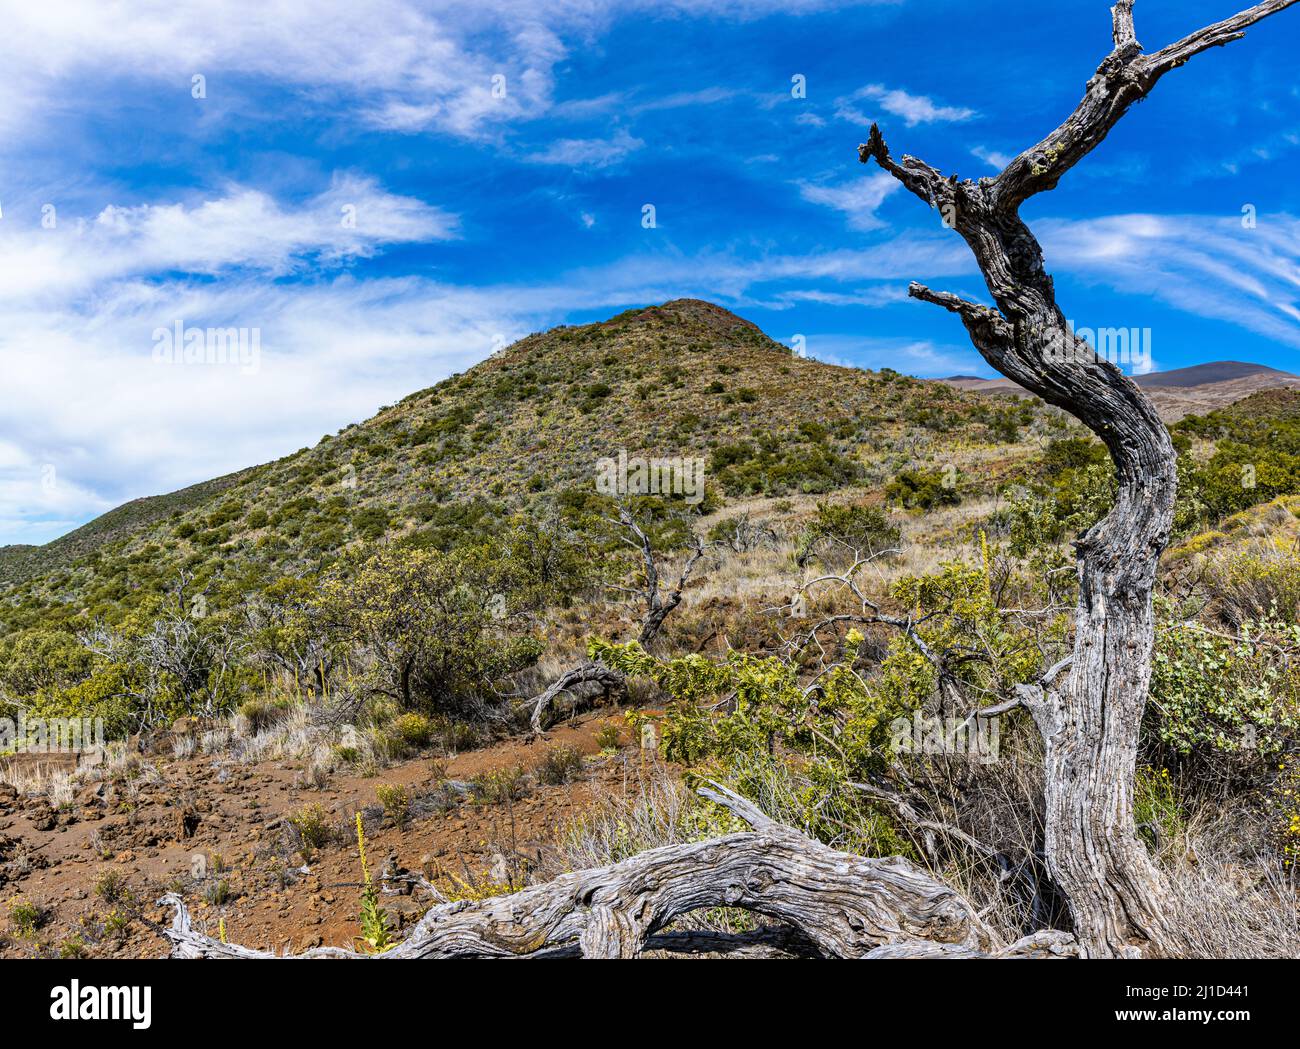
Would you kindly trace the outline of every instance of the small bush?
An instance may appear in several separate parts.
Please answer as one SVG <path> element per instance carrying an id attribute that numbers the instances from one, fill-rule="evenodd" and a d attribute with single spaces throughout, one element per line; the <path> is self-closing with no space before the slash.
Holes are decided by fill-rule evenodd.
<path id="1" fill-rule="evenodd" d="M 239 714 L 246 720 L 251 734 L 258 735 L 285 717 L 289 708 L 288 701 L 280 699 L 274 700 L 264 697 L 257 697 L 246 701 L 239 707 Z"/>
<path id="2" fill-rule="evenodd" d="M 956 505 L 961 502 L 961 495 L 956 485 L 948 479 L 953 475 L 937 471 L 903 470 L 886 486 L 885 493 L 887 498 L 909 509 L 931 510 L 937 507 Z"/>
<path id="3" fill-rule="evenodd" d="M 471 792 L 475 801 L 481 804 L 499 804 L 519 800 L 527 793 L 526 775 L 522 767 L 517 766 L 478 774 L 471 781 Z"/>
<path id="4" fill-rule="evenodd" d="M 333 751 L 335 759 L 340 763 L 346 765 L 354 765 L 359 764 L 362 759 L 362 754 L 359 748 L 355 746 L 339 744 L 335 746 Z"/>
<path id="5" fill-rule="evenodd" d="M 580 778 L 583 771 L 583 763 L 581 755 L 573 748 L 568 746 L 560 746 L 548 750 L 535 769 L 535 775 L 540 782 L 547 785 L 559 786 Z"/>
<path id="6" fill-rule="evenodd" d="M 10 905 L 10 922 L 17 935 L 24 937 L 31 937 L 48 922 L 49 914 L 45 908 L 33 902 L 23 899 L 17 899 Z"/>
<path id="7" fill-rule="evenodd" d="M 603 750 L 616 750 L 620 747 L 619 731 L 617 726 L 611 722 L 606 722 L 600 726 L 595 737 L 597 745 Z"/>
<path id="8" fill-rule="evenodd" d="M 394 722 L 392 727 L 395 734 L 410 746 L 417 749 L 428 746 L 435 734 L 435 727 L 432 721 L 424 715 L 416 712 L 408 712 L 398 717 Z"/>
<path id="9" fill-rule="evenodd" d="M 405 788 L 398 785 L 383 784 L 376 788 L 376 795 L 386 814 L 398 829 L 402 829 L 408 820 L 410 812 L 410 794 Z"/>
<path id="10" fill-rule="evenodd" d="M 877 507 L 866 505 L 819 503 L 813 520 L 808 524 L 800 538 L 797 556 L 800 564 L 806 563 L 819 548 L 852 556 L 862 557 L 878 554 L 897 545 L 901 538 L 901 530 L 890 522 L 884 511 Z"/>
<path id="11" fill-rule="evenodd" d="M 1287 622 L 1300 622 L 1300 556 L 1290 552 L 1271 551 L 1261 554 L 1254 553 L 1238 555 L 1212 569 L 1212 577 L 1221 600 L 1224 616 L 1238 630 L 1249 622 L 1267 619 L 1280 619 Z"/>
<path id="12" fill-rule="evenodd" d="M 472 724 L 462 720 L 447 718 L 442 720 L 437 730 L 439 744 L 445 753 L 454 754 L 478 747 L 482 741 L 478 728 Z"/>
<path id="13" fill-rule="evenodd" d="M 308 859 L 329 842 L 333 836 L 328 813 L 322 806 L 316 804 L 305 807 L 289 821 L 297 832 L 301 840 L 304 859 Z"/>
<path id="14" fill-rule="evenodd" d="M 108 868 L 101 872 L 95 883 L 94 890 L 95 894 L 106 903 L 112 904 L 123 900 L 127 894 L 127 881 L 124 872 L 117 868 Z"/>

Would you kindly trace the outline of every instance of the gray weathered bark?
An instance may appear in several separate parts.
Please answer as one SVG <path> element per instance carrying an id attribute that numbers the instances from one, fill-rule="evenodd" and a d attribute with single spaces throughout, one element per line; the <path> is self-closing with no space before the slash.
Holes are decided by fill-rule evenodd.
<path id="1" fill-rule="evenodd" d="M 700 791 L 748 822 L 754 830 L 698 843 L 650 850 L 611 866 L 566 874 L 550 882 L 487 900 L 434 905 L 402 943 L 376 957 L 334 947 L 314 948 L 294 957 L 362 959 L 546 957 L 577 953 L 589 958 L 631 958 L 647 950 L 722 951 L 753 949 L 755 941 L 780 942 L 789 952 L 836 957 L 1068 957 L 1075 953 L 1071 936 L 1048 931 L 1003 945 L 964 897 L 901 858 L 870 859 L 836 851 L 768 818 L 748 802 L 717 784 Z M 659 934 L 673 919 L 695 910 L 725 906 L 749 910 L 790 926 L 795 932 L 740 936 L 735 942 L 714 934 Z M 195 931 L 180 897 L 171 893 L 160 901 L 176 909 L 172 925 L 164 930 L 176 958 L 274 958 L 276 954 L 222 942 Z"/>
<path id="2" fill-rule="evenodd" d="M 1080 419 L 1105 443 L 1115 464 L 1119 492 L 1112 512 L 1077 542 L 1080 588 L 1073 659 L 1059 688 L 1050 676 L 1021 694 L 1046 740 L 1046 855 L 1051 876 L 1068 899 L 1083 954 L 1103 957 L 1178 954 L 1185 950 L 1169 888 L 1135 832 L 1133 798 L 1139 727 L 1149 688 L 1154 629 L 1151 599 L 1158 559 L 1169 539 L 1177 484 L 1176 457 L 1167 431 L 1149 400 L 1121 371 L 1073 335 L 1059 306 L 1037 241 L 1017 212 L 1031 195 L 1055 188 L 1061 177 L 1100 143 L 1131 106 L 1148 94 L 1163 75 L 1206 49 L 1239 39 L 1250 25 L 1298 1 L 1268 0 L 1150 55 L 1143 54 L 1134 27 L 1133 0 L 1120 0 L 1112 10 L 1115 48 L 1099 66 L 1075 112 L 1044 140 L 1014 158 L 996 178 L 959 181 L 910 156 L 894 162 L 877 126 L 860 150 L 861 161 L 873 160 L 942 214 L 967 243 L 978 261 L 996 310 L 914 284 L 909 293 L 959 315 L 979 351 L 999 372 Z"/>
<path id="3" fill-rule="evenodd" d="M 532 732 L 538 736 L 544 731 L 547 717 L 560 695 L 567 692 L 571 693 L 580 686 L 595 685 L 601 691 L 626 697 L 627 685 L 624 676 L 596 659 L 579 665 L 565 672 L 540 694 L 529 701 L 532 706 L 530 722 Z"/>

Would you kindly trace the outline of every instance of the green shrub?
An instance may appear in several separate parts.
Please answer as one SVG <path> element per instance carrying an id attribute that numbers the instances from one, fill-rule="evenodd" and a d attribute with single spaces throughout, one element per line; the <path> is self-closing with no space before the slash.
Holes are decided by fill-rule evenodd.
<path id="1" fill-rule="evenodd" d="M 291 709 L 289 700 L 281 698 L 256 697 L 245 701 L 239 708 L 239 714 L 246 720 L 251 734 L 255 735 L 260 734 L 287 717 Z"/>
<path id="2" fill-rule="evenodd" d="M 476 776 L 470 781 L 471 795 L 479 804 L 501 804 L 518 800 L 527 794 L 527 777 L 522 767 L 515 766 L 502 769 L 487 771 Z"/>
<path id="3" fill-rule="evenodd" d="M 419 749 L 428 746 L 435 734 L 435 726 L 432 720 L 425 715 L 411 711 L 403 714 L 396 718 L 392 727 L 396 735 L 405 743 L 413 748 Z"/>
<path id="4" fill-rule="evenodd" d="M 117 868 L 107 868 L 101 872 L 95 883 L 94 893 L 107 903 L 115 903 L 125 898 L 127 894 L 127 881 L 125 873 Z"/>
<path id="5" fill-rule="evenodd" d="M 30 937 L 46 925 L 49 919 L 50 915 L 47 909 L 29 900 L 20 898 L 14 900 L 10 905 L 10 922 L 16 934 L 22 937 Z"/>
<path id="6" fill-rule="evenodd" d="M 317 803 L 305 807 L 288 820 L 296 830 L 300 839 L 305 860 L 310 860 L 316 853 L 333 839 L 334 833 L 328 812 Z"/>
<path id="7" fill-rule="evenodd" d="M 563 785 L 581 777 L 584 767 L 582 758 L 578 751 L 568 746 L 558 746 L 548 750 L 534 770 L 534 774 L 541 783 L 553 786 Z"/>
<path id="8" fill-rule="evenodd" d="M 1278 620 L 1291 623 L 1300 622 L 1300 556 L 1291 551 L 1270 550 L 1262 553 L 1242 553 L 1210 566 L 1211 584 L 1218 596 L 1227 619 L 1237 628 L 1253 621 Z"/>
<path id="9" fill-rule="evenodd" d="M 1150 748 L 1189 765 L 1202 786 L 1271 777 L 1278 755 L 1294 747 L 1300 727 L 1300 627 L 1275 624 L 1245 624 L 1241 639 L 1220 635 L 1193 623 L 1179 622 L 1158 624 L 1150 695 L 1143 730 Z"/>
<path id="10" fill-rule="evenodd" d="M 901 530 L 890 522 L 884 511 L 877 507 L 864 504 L 836 504 L 818 503 L 815 517 L 806 527 L 800 539 L 797 557 L 801 564 L 805 563 L 819 547 L 835 549 L 860 556 L 876 554 L 896 545 L 901 540 Z"/>
<path id="11" fill-rule="evenodd" d="M 939 507 L 956 505 L 961 502 L 961 495 L 955 480 L 955 473 L 935 470 L 903 470 L 886 485 L 885 492 L 887 498 L 909 509 L 931 510 Z"/>
<path id="12" fill-rule="evenodd" d="M 398 829 L 404 828 L 410 815 L 410 795 L 407 789 L 399 785 L 389 784 L 384 784 L 376 787 L 376 795 L 386 814 Z"/>

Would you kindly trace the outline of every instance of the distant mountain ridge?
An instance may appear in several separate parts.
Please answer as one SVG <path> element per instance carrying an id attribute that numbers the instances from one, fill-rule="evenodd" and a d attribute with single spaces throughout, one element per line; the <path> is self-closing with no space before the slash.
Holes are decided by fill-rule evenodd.
<path id="1" fill-rule="evenodd" d="M 1257 363 L 1224 360 L 1205 363 L 1131 378 L 1149 394 L 1166 422 L 1173 422 L 1190 414 L 1200 414 L 1227 406 L 1262 390 L 1300 387 L 1300 376 Z M 973 393 L 1029 396 L 1028 392 L 1007 378 L 985 379 L 967 375 L 956 375 L 939 381 L 958 389 Z"/>

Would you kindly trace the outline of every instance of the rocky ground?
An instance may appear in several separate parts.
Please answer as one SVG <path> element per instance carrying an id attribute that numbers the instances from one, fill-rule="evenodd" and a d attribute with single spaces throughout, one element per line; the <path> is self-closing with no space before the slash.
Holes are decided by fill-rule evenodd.
<path id="1" fill-rule="evenodd" d="M 360 932 L 358 914 L 362 875 L 355 833 L 355 815 L 362 812 L 370 872 L 390 866 L 421 874 L 451 898 L 507 891 L 557 863 L 552 845 L 600 796 L 629 789 L 654 759 L 631 746 L 623 717 L 605 711 L 557 727 L 540 740 L 511 739 L 449 758 L 420 757 L 367 776 L 337 774 L 318 787 L 308 783 L 302 761 L 271 761 L 249 764 L 216 753 L 176 760 L 168 754 L 142 754 L 75 788 L 70 802 L 0 784 L 0 957 L 150 957 L 166 955 L 168 944 L 158 930 L 171 916 L 155 902 L 165 891 L 181 892 L 198 922 L 247 946 L 288 952 L 322 944 L 351 946 Z M 583 756 L 570 782 L 548 786 L 534 770 L 549 751 L 562 746 Z M 418 888 L 409 894 L 383 897 L 396 932 L 418 919 L 431 900 Z M 378 799 L 377 790 L 403 787 L 410 799 L 409 816 L 399 828 Z M 506 797 L 487 797 L 477 784 L 492 773 L 509 783 L 517 769 L 528 773 Z M 319 816 L 320 846 L 308 848 L 293 821 L 306 810 Z M 624 747 L 602 749 L 596 740 L 604 725 L 618 727 Z"/>

